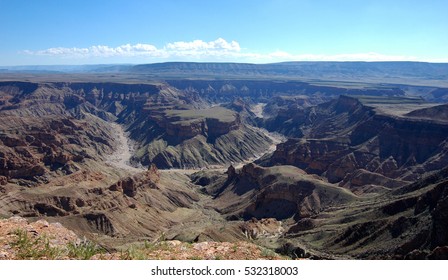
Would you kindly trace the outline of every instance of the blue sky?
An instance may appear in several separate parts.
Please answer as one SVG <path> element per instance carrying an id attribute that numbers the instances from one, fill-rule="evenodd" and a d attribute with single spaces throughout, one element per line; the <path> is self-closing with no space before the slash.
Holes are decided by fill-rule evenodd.
<path id="1" fill-rule="evenodd" d="M 224 61 L 261 63 L 296 60 L 360 60 L 367 61 L 404 60 L 448 62 L 448 0 L 442 0 L 333 0 L 159 0 L 0 0 L 0 65 L 131 63 L 147 63 L 167 61 Z"/>

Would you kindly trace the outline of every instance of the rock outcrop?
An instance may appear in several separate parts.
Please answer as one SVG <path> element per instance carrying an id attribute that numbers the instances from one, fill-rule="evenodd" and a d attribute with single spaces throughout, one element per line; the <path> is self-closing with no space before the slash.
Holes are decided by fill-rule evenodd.
<path id="1" fill-rule="evenodd" d="M 0 260 L 29 259 L 69 259 L 67 246 L 79 244 L 83 241 L 73 232 L 64 227 L 59 223 L 50 223 L 45 220 L 40 220 L 30 223 L 26 219 L 16 216 L 6 219 L 0 219 Z"/>
<path id="2" fill-rule="evenodd" d="M 282 222 L 277 220 L 273 218 L 266 218 L 259 220 L 253 218 L 250 220 L 245 222 L 240 226 L 243 233 L 248 239 L 256 239 L 260 237 L 269 238 L 273 238 L 281 236 L 284 232 L 284 228 L 282 226 Z"/>
<path id="3" fill-rule="evenodd" d="M 32 182 L 42 181 L 44 175 L 69 174 L 77 169 L 77 164 L 81 164 L 85 159 L 103 159 L 107 154 L 111 153 L 115 138 L 111 134 L 111 129 L 106 122 L 93 116 L 87 116 L 80 120 L 62 116 L 53 116 L 43 117 L 36 123 L 32 117 L 23 117 L 9 116 L 4 112 L 0 112 L 5 123 L 2 124 L 2 130 L 7 133 L 0 135 L 0 175 L 5 177 L 9 180 L 25 180 L 30 182 L 25 184 L 33 184 Z M 26 134 L 21 133 L 26 130 Z"/>
<path id="4" fill-rule="evenodd" d="M 155 238 L 168 228 L 172 227 L 181 223 L 199 221 L 205 217 L 201 209 L 195 206 L 200 197 L 198 191 L 188 183 L 188 177 L 177 174 L 159 172 L 155 166 L 151 166 L 148 170 L 128 177 L 121 178 L 110 184 L 110 179 L 103 175 L 79 171 L 64 177 L 64 182 L 55 181 L 35 188 L 27 188 L 20 191 L 20 196 L 16 196 L 17 188 L 13 183 L 2 187 L 5 191 L 0 193 L 0 202 L 3 206 L 0 210 L 1 216 L 19 215 L 33 219 L 44 217 L 51 222 L 56 221 L 60 222 L 80 235 L 94 238 L 109 248 L 114 248 L 120 244 L 131 242 L 145 236 L 150 239 Z M 113 169 L 104 169 L 105 173 L 113 174 Z M 136 221 L 130 225 L 129 220 Z"/>
<path id="5" fill-rule="evenodd" d="M 146 172 L 139 173 L 130 177 L 125 178 L 115 183 L 109 187 L 109 190 L 114 191 L 120 192 L 129 197 L 134 197 L 137 195 L 138 189 L 142 189 L 147 188 L 157 189 L 158 187 L 157 185 L 160 180 L 160 175 L 158 169 L 153 163 Z"/>
<path id="6" fill-rule="evenodd" d="M 240 128 L 218 137 L 210 144 L 210 138 L 200 135 L 194 137 L 176 145 L 169 145 L 165 142 L 161 142 L 162 146 L 156 146 L 157 152 L 152 155 L 148 153 L 144 155 L 149 158 L 143 160 L 144 164 L 152 162 L 162 169 L 171 168 L 182 168 L 187 169 L 207 167 L 211 165 L 223 165 L 229 162 L 233 162 L 238 163 L 250 158 L 256 157 L 264 153 L 273 141 L 264 133 L 258 129 L 252 127 L 244 126 Z M 148 149 L 154 147 L 150 143 Z"/>
<path id="7" fill-rule="evenodd" d="M 248 220 L 252 218 L 260 219 L 267 218 L 274 218 L 278 220 L 283 220 L 289 218 L 293 218 L 299 220 L 319 213 L 328 207 L 336 205 L 341 205 L 356 200 L 356 196 L 345 190 L 331 185 L 319 180 L 292 166 L 282 166 L 266 168 L 251 163 L 242 167 L 240 171 L 234 173 L 230 167 L 227 173 L 228 178 L 225 182 L 217 181 L 221 186 L 218 188 L 212 185 L 208 186 L 209 190 L 215 189 L 215 202 L 220 212 L 227 215 L 229 220 L 238 217 Z"/>
<path id="8" fill-rule="evenodd" d="M 31 222 L 19 217 L 13 217 L 8 219 L 0 220 L 0 260 L 100 260 L 131 260 L 136 259 L 161 260 L 184 260 L 201 259 L 205 260 L 226 259 L 238 260 L 243 259 L 264 259 L 277 260 L 286 258 L 271 251 L 248 242 L 200 242 L 192 244 L 176 240 L 152 242 L 133 246 L 125 250 L 107 250 L 99 245 L 86 239 L 82 239 L 59 223 L 50 223 L 45 220 L 39 220 L 35 222 Z"/>

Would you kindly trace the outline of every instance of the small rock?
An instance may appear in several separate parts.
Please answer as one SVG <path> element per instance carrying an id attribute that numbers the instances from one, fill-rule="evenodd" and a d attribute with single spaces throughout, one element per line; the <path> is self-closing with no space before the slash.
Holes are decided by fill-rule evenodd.
<path id="1" fill-rule="evenodd" d="M 174 247 L 175 246 L 180 246 L 178 245 L 182 244 L 182 242 L 178 240 L 172 240 L 165 242 L 169 245 Z"/>
<path id="2" fill-rule="evenodd" d="M 51 223 L 52 226 L 56 228 L 64 228 L 61 223 L 57 222 L 53 223 Z"/>
<path id="3" fill-rule="evenodd" d="M 0 176 L 0 185 L 6 185 L 8 182 L 7 178 L 4 176 Z"/>
<path id="4" fill-rule="evenodd" d="M 201 251 L 207 249 L 209 246 L 208 242 L 200 242 L 202 243 L 197 243 L 193 245 L 193 248 L 196 250 Z"/>
<path id="5" fill-rule="evenodd" d="M 18 216 L 14 216 L 8 219 L 8 220 L 12 222 L 21 223 L 25 223 L 28 221 L 22 217 Z"/>
<path id="6" fill-rule="evenodd" d="M 39 220 L 34 223 L 35 225 L 41 227 L 39 228 L 44 228 L 49 227 L 49 223 L 45 220 Z"/>
<path id="7" fill-rule="evenodd" d="M 428 259 L 433 260 L 446 260 L 448 257 L 448 246 L 444 246 L 440 247 L 437 247 L 429 254 Z"/>
<path id="8" fill-rule="evenodd" d="M 36 236 L 40 234 L 34 229 L 28 229 L 28 232 L 34 234 L 32 235 Z"/>
<path id="9" fill-rule="evenodd" d="M 7 252 L 1 251 L 0 252 L 0 259 L 7 259 L 9 255 Z"/>
<path id="10" fill-rule="evenodd" d="M 75 202 L 76 206 L 79 207 L 83 207 L 87 204 L 86 203 L 83 199 L 79 198 L 77 198 Z"/>

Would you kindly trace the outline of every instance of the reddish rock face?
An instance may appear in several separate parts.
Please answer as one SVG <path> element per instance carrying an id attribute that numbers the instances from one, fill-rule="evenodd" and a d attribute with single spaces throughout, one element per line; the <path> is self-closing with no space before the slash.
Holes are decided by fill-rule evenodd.
<path id="1" fill-rule="evenodd" d="M 157 168 L 154 164 L 152 164 L 147 171 L 137 174 L 133 176 L 122 179 L 117 182 L 109 187 L 109 190 L 121 192 L 125 195 L 129 197 L 134 197 L 138 194 L 138 190 L 144 188 L 150 188 L 154 189 L 158 188 L 157 185 L 160 179 L 160 174 Z"/>
<path id="2" fill-rule="evenodd" d="M 146 173 L 145 172 L 146 179 L 151 181 L 156 184 L 157 183 L 160 181 L 160 173 L 156 165 L 155 164 L 151 164 L 148 169 Z"/>
<path id="3" fill-rule="evenodd" d="M 16 117 L 8 117 L 10 122 L 19 123 L 16 129 L 26 129 L 27 135 L 19 134 L 5 135 L 0 138 L 0 174 L 11 179 L 19 178 L 31 180 L 36 180 L 38 177 L 51 172 L 56 169 L 67 167 L 69 169 L 72 162 L 80 162 L 86 158 L 101 158 L 101 154 L 107 153 L 112 150 L 113 139 L 111 135 L 107 135 L 108 127 L 104 124 L 104 128 L 98 123 L 89 123 L 67 117 L 55 116 L 46 119 L 44 118 L 38 123 L 34 123 L 32 119 Z M 101 131 L 102 135 L 95 135 L 92 131 Z M 101 127 L 95 127 L 96 124 Z"/>
<path id="4" fill-rule="evenodd" d="M 21 139 L 13 137 L 11 137 L 7 135 L 0 135 L 0 139 L 3 143 L 5 145 L 9 147 L 25 146 L 26 144 L 26 142 Z"/>
<path id="5" fill-rule="evenodd" d="M 232 130 L 235 130 L 239 128 L 240 124 L 239 116 L 237 115 L 235 119 L 233 121 L 227 122 L 222 121 L 218 119 L 208 118 L 206 118 L 206 132 L 208 136 L 209 137 L 213 139 L 214 139 L 220 136 L 228 133 Z"/>
<path id="6" fill-rule="evenodd" d="M 192 138 L 198 135 L 206 135 L 207 129 L 206 123 L 202 120 L 197 120 L 189 122 L 182 123 L 184 122 L 167 122 L 164 126 L 166 130 L 167 135 L 179 140 L 180 141 Z"/>
<path id="7" fill-rule="evenodd" d="M 229 166 L 226 173 L 227 173 L 227 181 L 229 181 L 235 178 L 237 174 L 235 169 L 236 168 L 231 165 L 232 166 Z"/>
<path id="8" fill-rule="evenodd" d="M 274 164 L 282 164 L 293 165 L 306 170 L 310 173 L 317 174 L 321 174 L 326 171 L 331 164 L 342 155 L 348 154 L 350 151 L 349 146 L 343 142 L 319 140 L 308 140 L 310 141 L 295 139 L 290 139 L 284 143 L 279 144 L 271 159 Z"/>
<path id="9" fill-rule="evenodd" d="M 253 217 L 252 219 L 243 223 L 240 228 L 244 235 L 249 239 L 267 238 L 278 237 L 284 232 L 284 228 L 282 226 L 282 222 L 278 221 L 274 218 L 267 218 L 259 220 Z"/>
<path id="10" fill-rule="evenodd" d="M 208 138 L 213 139 L 228 133 L 232 130 L 235 130 L 239 128 L 241 124 L 238 114 L 232 121 L 223 121 L 218 118 L 204 117 L 198 116 L 192 119 L 186 119 L 184 120 L 179 117 L 174 117 L 166 115 L 166 113 L 157 111 L 150 114 L 149 118 L 157 123 L 158 126 L 166 132 L 167 136 L 171 139 L 176 139 L 177 143 L 194 137 L 198 135 L 202 135 Z"/>
<path id="11" fill-rule="evenodd" d="M 317 180 L 296 167 L 289 166 L 271 167 L 262 167 L 252 163 L 244 165 L 242 169 L 235 171 L 230 166 L 228 170 L 227 179 L 223 184 L 222 188 L 216 195 L 217 204 L 224 208 L 219 210 L 233 217 L 238 215 L 244 219 L 256 218 L 258 219 L 267 218 L 273 218 L 280 220 L 291 218 L 298 220 L 314 215 L 330 204 L 344 203 L 353 199 L 355 197 L 348 193 L 332 187 L 327 183 Z M 241 200 L 242 197 L 246 197 L 246 200 Z"/>
<path id="12" fill-rule="evenodd" d="M 0 176 L 0 185 L 6 185 L 7 183 L 7 178 L 4 176 Z"/>
<path id="13" fill-rule="evenodd" d="M 90 94 L 88 89 L 82 90 L 75 85 L 71 87 L 66 84 L 50 83 L 46 84 L 22 83 L 11 83 L 13 84 L 0 86 L 0 96 L 6 100 L 0 107 L 0 117 L 2 121 L 0 125 L 0 175 L 5 177 L 9 180 L 20 180 L 28 185 L 47 179 L 59 172 L 59 174 L 71 174 L 76 168 L 74 162 L 79 163 L 87 159 L 103 160 L 104 155 L 112 152 L 115 140 L 111 129 L 106 121 L 111 115 L 105 112 L 101 113 L 90 104 L 85 97 Z M 49 177 L 43 179 L 43 174 Z"/>

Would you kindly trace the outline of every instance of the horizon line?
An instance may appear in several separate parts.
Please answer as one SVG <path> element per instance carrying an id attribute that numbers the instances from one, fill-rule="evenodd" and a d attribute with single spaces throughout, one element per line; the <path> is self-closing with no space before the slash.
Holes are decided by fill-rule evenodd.
<path id="1" fill-rule="evenodd" d="M 182 63 L 203 64 L 236 64 L 259 65 L 267 65 L 287 63 L 417 63 L 440 64 L 448 64 L 448 61 L 430 61 L 408 60 L 380 60 L 376 61 L 364 60 L 301 60 L 303 61 L 295 60 L 289 61 L 272 62 L 264 63 L 239 62 L 229 61 L 225 62 L 219 61 L 168 61 L 160 62 L 138 63 L 103 63 L 81 64 L 34 64 L 12 65 L 0 65 L 0 69 L 1 70 L 6 70 L 1 67 L 60 67 L 64 66 L 68 67 L 93 66 L 113 66 L 111 65 L 126 66 L 151 65 L 156 64 Z"/>

